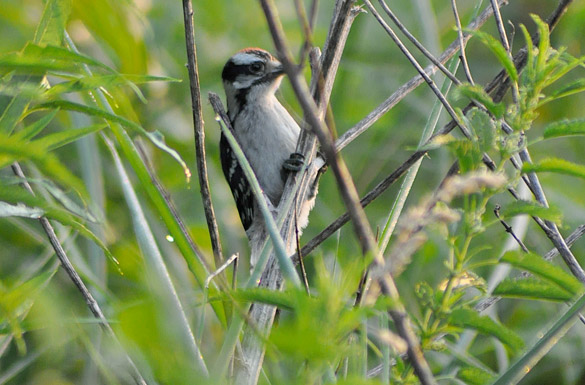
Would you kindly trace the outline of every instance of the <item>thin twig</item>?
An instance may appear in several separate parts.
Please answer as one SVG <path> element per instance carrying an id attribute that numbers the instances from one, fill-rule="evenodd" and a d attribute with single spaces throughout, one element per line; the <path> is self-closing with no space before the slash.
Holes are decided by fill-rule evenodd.
<path id="1" fill-rule="evenodd" d="M 339 138 L 336 142 L 336 148 L 340 151 L 374 124 L 380 118 L 426 80 L 420 75 L 416 75 L 392 94 L 377 107 L 365 117 L 342 135 Z M 472 31 L 480 28 L 491 16 L 493 11 L 490 5 L 466 27 Z M 456 38 L 438 58 L 438 61 L 443 64 L 457 53 L 460 47 L 459 41 Z M 429 77 L 437 71 L 436 65 L 429 65 L 424 70 Z M 465 43 L 471 38 L 471 34 L 464 34 Z M 500 5 L 508 0 L 499 0 Z M 500 83 L 492 82 L 496 86 Z"/>
<path id="2" fill-rule="evenodd" d="M 499 7 L 495 0 L 491 0 L 491 4 L 494 11 L 494 16 L 500 37 L 501 42 L 503 45 L 507 53 L 507 56 L 511 59 L 513 59 L 510 46 L 505 29 L 505 27 L 501 16 Z M 512 85 L 513 95 L 512 94 L 514 103 L 518 103 L 519 97 L 519 92 L 518 85 L 515 81 Z"/>
<path id="3" fill-rule="evenodd" d="M 97 302 L 91 293 L 88 289 L 70 261 L 57 236 L 49 220 L 45 217 L 40 217 L 39 221 L 49 240 L 64 270 L 83 297 L 90 311 L 97 320 L 99 324 L 106 333 L 122 351 L 131 370 L 131 375 L 136 383 L 142 385 L 147 384 L 131 358 L 120 343 Z M 15 175 L 22 179 L 21 185 L 31 194 L 36 195 L 27 180 L 19 163 L 15 162 L 11 166 Z"/>
<path id="4" fill-rule="evenodd" d="M 456 84 L 462 83 L 456 78 L 456 76 L 447 69 L 440 60 L 437 59 L 432 53 L 428 51 L 424 45 L 417 40 L 415 36 L 411 34 L 409 30 L 404 26 L 398 18 L 392 11 L 389 7 L 384 0 L 378 0 L 383 9 L 393 22 L 398 28 L 415 46 L 425 56 L 436 66 L 452 81 Z"/>
<path id="5" fill-rule="evenodd" d="M 155 172 L 154 172 L 151 160 L 140 138 L 137 138 L 134 142 L 144 163 L 153 184 L 160 193 L 171 212 L 175 220 L 178 224 L 181 230 L 193 251 L 198 255 L 203 256 L 204 254 L 200 248 L 195 243 L 189 233 L 181 217 L 178 212 L 174 203 L 170 195 L 163 185 L 160 182 Z M 200 257 L 202 264 L 208 269 L 212 268 L 207 264 L 207 258 Z"/>
<path id="6" fill-rule="evenodd" d="M 219 232 L 210 193 L 206 161 L 204 137 L 205 139 L 204 124 L 202 112 L 199 80 L 193 22 L 193 9 L 191 0 L 183 0 L 183 8 L 186 46 L 190 84 L 190 90 L 191 96 L 197 166 L 201 195 L 216 266 L 222 265 L 223 259 L 221 244 L 219 238 Z"/>
<path id="7" fill-rule="evenodd" d="M 464 123 L 458 116 L 453 108 L 431 78 L 426 73 L 423 67 L 418 62 L 402 42 L 390 26 L 385 22 L 381 16 L 373 6 L 369 0 L 363 0 L 367 7 L 390 37 L 409 61 L 419 73 L 445 108 L 445 109 L 452 119 L 460 128 L 464 132 L 469 133 L 469 130 Z"/>
<path id="8" fill-rule="evenodd" d="M 217 270 L 213 272 L 206 278 L 205 283 L 205 289 L 208 289 L 210 283 L 213 279 L 224 271 L 227 267 L 233 263 L 238 260 L 240 254 L 236 253 L 229 258 L 225 261 L 223 265 L 220 266 Z"/>
<path id="9" fill-rule="evenodd" d="M 494 214 L 499 221 L 503 226 L 504 227 L 506 232 L 509 233 L 518 244 L 525 253 L 528 253 L 529 251 L 525 244 L 522 241 L 515 233 L 510 225 L 500 217 L 500 209 L 501 209 L 500 205 L 496 205 L 494 209 Z"/>
<path id="10" fill-rule="evenodd" d="M 546 220 L 544 222 L 541 220 L 537 222 L 554 245 L 559 251 L 563 259 L 575 277 L 585 284 L 585 272 L 567 245 L 556 225 L 554 222 Z M 549 207 L 544 191 L 537 176 L 534 172 L 532 172 L 527 174 L 529 182 L 527 184 L 538 202 L 545 207 Z M 526 148 L 522 148 L 519 153 L 520 158 L 523 163 L 532 163 L 529 152 Z M 502 129 L 506 134 L 512 134 L 512 130 L 507 124 L 502 124 Z"/>
<path id="11" fill-rule="evenodd" d="M 465 76 L 470 84 L 474 84 L 474 82 L 468 63 L 466 56 L 465 49 L 465 44 L 461 22 L 458 11 L 457 7 L 456 0 L 451 0 L 451 3 L 457 28 L 460 56 L 459 56 L 464 69 Z M 492 0 L 492 4 L 493 4 L 495 0 Z"/>
<path id="12" fill-rule="evenodd" d="M 566 242 L 569 247 L 570 247 L 579 239 L 585 234 L 585 224 L 579 226 L 567 237 Z M 482 312 L 493 305 L 499 301 L 502 297 L 497 296 L 487 298 L 481 301 L 474 307 L 477 311 Z M 560 254 L 556 246 L 544 255 L 543 259 L 550 261 Z M 523 279 L 530 277 L 530 273 L 526 272 L 522 272 L 520 276 Z"/>

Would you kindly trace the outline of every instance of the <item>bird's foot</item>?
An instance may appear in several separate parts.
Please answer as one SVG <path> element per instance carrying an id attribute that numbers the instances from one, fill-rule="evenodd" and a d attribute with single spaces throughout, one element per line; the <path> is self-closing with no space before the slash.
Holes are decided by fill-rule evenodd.
<path id="1" fill-rule="evenodd" d="M 295 172 L 300 171 L 304 163 L 305 158 L 303 154 L 296 152 L 295 152 L 290 155 L 289 159 L 285 160 L 283 164 L 283 168 L 287 171 L 290 171 Z"/>

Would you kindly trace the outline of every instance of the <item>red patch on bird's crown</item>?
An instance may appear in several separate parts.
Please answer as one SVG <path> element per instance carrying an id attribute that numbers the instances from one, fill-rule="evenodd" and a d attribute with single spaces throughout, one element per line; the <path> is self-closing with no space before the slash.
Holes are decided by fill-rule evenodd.
<path id="1" fill-rule="evenodd" d="M 244 53 L 255 54 L 259 56 L 267 56 L 271 59 L 273 59 L 273 56 L 267 51 L 261 48 L 255 47 L 248 47 L 240 50 L 238 53 Z"/>

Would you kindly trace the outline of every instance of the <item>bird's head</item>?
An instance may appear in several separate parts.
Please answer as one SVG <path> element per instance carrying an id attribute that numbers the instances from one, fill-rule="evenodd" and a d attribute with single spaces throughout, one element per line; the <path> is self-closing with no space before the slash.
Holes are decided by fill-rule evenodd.
<path id="1" fill-rule="evenodd" d="M 247 48 L 238 52 L 229 59 L 225 65 L 222 72 L 222 78 L 227 100 L 229 111 L 240 110 L 244 104 L 250 102 L 250 98 L 261 99 L 273 95 L 280 85 L 284 72 L 282 64 L 268 52 L 259 48 Z"/>

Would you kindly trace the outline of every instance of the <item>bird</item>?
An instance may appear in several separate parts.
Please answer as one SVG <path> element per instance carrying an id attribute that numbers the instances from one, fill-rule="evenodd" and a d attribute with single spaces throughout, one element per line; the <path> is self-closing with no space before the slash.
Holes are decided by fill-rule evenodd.
<path id="1" fill-rule="evenodd" d="M 259 48 L 245 48 L 234 54 L 225 64 L 221 75 L 225 92 L 229 119 L 236 139 L 249 162 L 274 214 L 282 195 L 288 172 L 299 170 L 303 163 L 303 156 L 295 151 L 301 130 L 296 121 L 276 97 L 276 92 L 280 87 L 284 74 L 284 68 L 280 61 L 267 51 Z M 222 133 L 219 144 L 222 169 L 231 190 L 242 224 L 251 244 L 251 268 L 256 264 L 266 231 L 263 218 L 244 172 L 226 138 Z M 314 203 L 314 198 L 312 202 L 308 202 L 298 222 L 301 228 L 306 226 L 308 214 Z"/>

